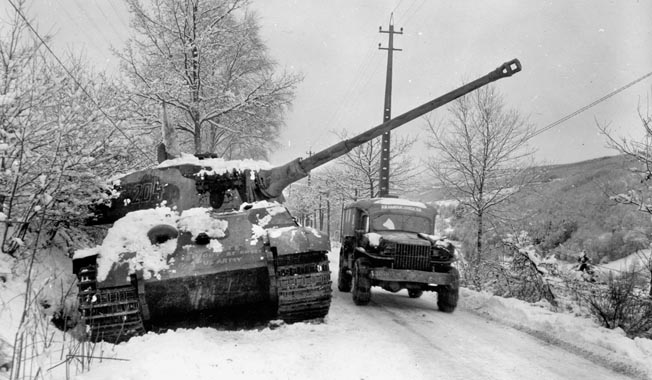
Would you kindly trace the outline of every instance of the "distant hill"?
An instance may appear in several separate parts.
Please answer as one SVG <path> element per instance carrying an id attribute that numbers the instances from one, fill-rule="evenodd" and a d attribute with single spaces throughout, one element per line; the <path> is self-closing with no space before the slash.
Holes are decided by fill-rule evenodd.
<path id="1" fill-rule="evenodd" d="M 609 156 L 573 163 L 557 165 L 547 165 L 538 167 L 542 174 L 542 183 L 549 183 L 555 181 L 563 181 L 562 186 L 580 186 L 584 183 L 595 182 L 602 183 L 612 181 L 614 178 L 621 179 L 630 175 L 628 168 L 635 165 L 624 156 L 620 155 L 618 156 Z M 407 198 L 427 203 L 449 199 L 447 189 L 440 187 L 423 187 L 403 195 Z M 557 188 L 557 186 L 550 186 L 551 190 Z M 543 190 L 545 187 L 538 190 Z"/>
<path id="2" fill-rule="evenodd" d="M 647 247 L 652 233 L 652 222 L 649 214 L 638 211 L 635 206 L 618 204 L 609 199 L 609 195 L 623 192 L 630 186 L 640 186 L 640 181 L 629 169 L 638 165 L 621 155 L 599 158 L 570 164 L 539 166 L 540 181 L 518 195 L 511 206 L 513 217 L 525 216 L 520 225 L 546 244 L 545 248 L 572 253 L 585 248 L 595 260 L 613 260 L 623 257 L 639 248 Z M 423 191 L 413 192 L 406 197 L 428 203 L 447 199 L 446 190 L 441 188 L 431 188 Z"/>

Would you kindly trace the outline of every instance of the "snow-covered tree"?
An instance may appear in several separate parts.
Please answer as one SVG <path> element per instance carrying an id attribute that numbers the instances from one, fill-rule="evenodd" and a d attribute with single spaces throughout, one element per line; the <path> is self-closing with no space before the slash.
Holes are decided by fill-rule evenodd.
<path id="1" fill-rule="evenodd" d="M 532 179 L 526 162 L 533 152 L 525 149 L 527 141 L 532 137 L 533 128 L 518 111 L 506 108 L 502 97 L 493 85 L 488 85 L 454 101 L 448 108 L 449 117 L 442 123 L 426 118 L 429 137 L 427 144 L 435 153 L 430 159 L 428 166 L 434 176 L 433 181 L 449 191 L 449 195 L 455 199 L 473 215 L 475 220 L 475 246 L 466 247 L 477 267 L 482 257 L 486 219 Z"/>
<path id="2" fill-rule="evenodd" d="M 65 227 L 86 217 L 88 204 L 100 200 L 103 194 L 101 190 L 104 179 L 141 162 L 149 159 L 133 138 L 120 128 L 121 92 L 103 76 L 89 73 L 79 61 L 70 59 L 65 70 L 44 47 L 50 39 L 35 36 L 22 18 L 16 14 L 0 30 L 0 169 L 3 173 L 0 177 L 0 248 L 2 252 L 14 256 L 19 255 L 21 247 L 30 244 L 25 240 L 44 232 L 65 231 Z"/>
<path id="3" fill-rule="evenodd" d="M 151 128 L 156 134 L 160 128 L 159 117 L 160 104 L 165 102 L 171 123 L 180 131 L 181 147 L 196 153 L 213 152 L 230 159 L 245 158 L 265 159 L 276 143 L 286 109 L 290 106 L 299 76 L 285 72 L 277 73 L 277 65 L 270 57 L 260 36 L 260 29 L 255 15 L 247 10 L 248 0 L 151 0 L 144 2 L 137 0 L 128 0 L 134 34 L 121 54 L 123 72 L 130 78 L 144 128 Z"/>

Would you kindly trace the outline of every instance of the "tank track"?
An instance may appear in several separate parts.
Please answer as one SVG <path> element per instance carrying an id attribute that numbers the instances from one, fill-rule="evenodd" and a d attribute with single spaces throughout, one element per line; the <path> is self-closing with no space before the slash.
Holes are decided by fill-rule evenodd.
<path id="1" fill-rule="evenodd" d="M 328 259 L 325 252 L 310 252 L 290 255 L 285 255 L 277 257 L 277 268 L 276 273 L 278 288 L 278 305 L 277 318 L 289 323 L 324 317 L 328 314 L 331 301 L 331 276 Z"/>
<path id="2" fill-rule="evenodd" d="M 104 341 L 111 343 L 118 343 L 127 340 L 136 335 L 142 335 L 145 331 L 136 287 L 131 285 L 112 288 L 98 289 L 96 277 L 97 271 L 97 265 L 91 265 L 80 269 L 78 273 L 78 298 L 82 321 L 86 326 L 87 339 L 93 342 Z"/>

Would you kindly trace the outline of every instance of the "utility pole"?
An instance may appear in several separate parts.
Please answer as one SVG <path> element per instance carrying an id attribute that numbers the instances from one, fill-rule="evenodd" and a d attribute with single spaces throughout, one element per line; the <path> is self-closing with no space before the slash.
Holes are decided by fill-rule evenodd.
<path id="1" fill-rule="evenodd" d="M 389 34 L 389 39 L 388 48 L 383 48 L 379 42 L 379 49 L 388 51 L 384 109 L 383 123 L 391 119 L 391 104 L 392 82 L 393 51 L 402 51 L 402 49 L 395 49 L 393 46 L 393 38 L 394 34 L 402 34 L 403 30 L 402 26 L 398 32 L 394 30 L 393 19 L 393 13 L 390 14 L 389 31 L 384 31 L 381 25 L 378 32 Z M 389 131 L 382 134 L 381 147 L 380 182 L 379 197 L 386 197 L 389 193 L 389 180 L 390 158 L 390 133 Z"/>
<path id="2" fill-rule="evenodd" d="M 312 186 L 311 185 L 311 176 L 310 172 L 308 172 L 307 181 L 308 187 Z M 312 152 L 311 147 L 308 152 L 305 153 L 310 157 L 312 156 L 314 152 Z"/>

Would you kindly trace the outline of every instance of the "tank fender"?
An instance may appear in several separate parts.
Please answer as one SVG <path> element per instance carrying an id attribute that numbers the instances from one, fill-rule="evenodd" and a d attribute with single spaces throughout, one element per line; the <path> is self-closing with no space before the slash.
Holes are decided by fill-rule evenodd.
<path id="1" fill-rule="evenodd" d="M 310 227 L 285 227 L 281 228 L 267 229 L 270 247 L 275 248 L 278 254 L 280 255 L 314 251 L 330 251 L 330 240 L 327 234 Z"/>

